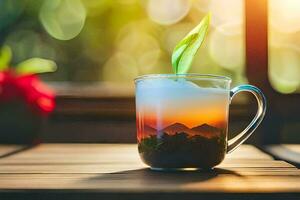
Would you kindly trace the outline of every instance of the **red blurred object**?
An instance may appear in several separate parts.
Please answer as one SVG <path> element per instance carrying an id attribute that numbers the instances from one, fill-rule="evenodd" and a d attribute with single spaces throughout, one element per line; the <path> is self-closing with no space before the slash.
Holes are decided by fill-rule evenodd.
<path id="1" fill-rule="evenodd" d="M 0 102 L 7 102 L 15 100 L 22 100 L 35 112 L 41 115 L 47 115 L 53 111 L 55 107 L 55 93 L 40 80 L 37 75 L 32 74 L 28 75 L 18 75 L 11 69 L 0 72 Z"/>

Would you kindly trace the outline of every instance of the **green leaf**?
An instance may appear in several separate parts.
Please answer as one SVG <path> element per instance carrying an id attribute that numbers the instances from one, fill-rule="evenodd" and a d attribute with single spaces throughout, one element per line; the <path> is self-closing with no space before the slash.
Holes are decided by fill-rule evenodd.
<path id="1" fill-rule="evenodd" d="M 185 50 L 187 49 L 188 45 L 194 42 L 197 37 L 197 34 L 192 34 L 194 35 L 190 35 L 185 38 L 178 44 L 176 46 L 173 52 L 172 57 L 172 66 L 173 70 L 177 75 L 179 68 L 179 63 Z M 186 71 L 182 69 L 184 68 L 180 68 L 181 70 L 182 71 Z M 185 70 L 187 71 L 188 69 Z"/>
<path id="2" fill-rule="evenodd" d="M 5 70 L 9 67 L 9 64 L 12 58 L 12 52 L 10 47 L 8 46 L 3 46 L 0 51 L 0 71 Z"/>
<path id="3" fill-rule="evenodd" d="M 186 73 L 189 69 L 192 63 L 194 57 L 204 40 L 207 33 L 210 22 L 210 18 L 211 14 L 209 13 L 202 19 L 200 23 L 179 42 L 175 47 L 172 54 L 172 65 L 173 69 L 176 74 L 181 74 Z"/>
<path id="4" fill-rule="evenodd" d="M 21 75 L 32 74 L 41 73 L 52 72 L 56 71 L 57 67 L 56 63 L 53 61 L 47 59 L 37 58 L 32 58 L 27 60 L 26 60 L 18 64 L 16 68 L 16 72 Z"/>

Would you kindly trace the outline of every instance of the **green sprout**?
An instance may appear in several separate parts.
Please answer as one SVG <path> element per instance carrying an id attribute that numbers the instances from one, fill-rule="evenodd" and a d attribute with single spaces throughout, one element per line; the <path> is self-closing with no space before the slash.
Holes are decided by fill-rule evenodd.
<path id="1" fill-rule="evenodd" d="M 172 65 L 173 69 L 176 74 L 182 74 L 187 73 L 191 65 L 195 55 L 198 50 L 203 42 L 207 33 L 210 22 L 211 14 L 209 13 L 202 19 L 200 23 L 181 40 L 175 47 L 172 54 Z"/>

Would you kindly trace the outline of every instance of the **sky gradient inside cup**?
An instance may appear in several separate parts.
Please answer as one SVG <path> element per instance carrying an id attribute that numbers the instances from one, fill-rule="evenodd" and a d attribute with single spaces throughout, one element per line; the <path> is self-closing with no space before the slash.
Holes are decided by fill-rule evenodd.
<path id="1" fill-rule="evenodd" d="M 174 123 L 180 123 L 184 124 L 190 128 L 206 123 L 223 129 L 227 124 L 229 97 L 229 91 L 221 88 L 203 88 L 192 82 L 181 78 L 176 80 L 164 78 L 156 78 L 154 79 L 145 79 L 138 82 L 136 88 L 136 102 L 137 120 L 140 125 L 147 125 L 159 130 L 163 129 L 165 127 Z"/>

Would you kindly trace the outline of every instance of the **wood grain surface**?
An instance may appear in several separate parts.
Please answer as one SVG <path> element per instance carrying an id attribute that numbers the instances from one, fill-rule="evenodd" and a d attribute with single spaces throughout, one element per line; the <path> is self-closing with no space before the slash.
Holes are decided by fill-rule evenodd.
<path id="1" fill-rule="evenodd" d="M 300 198 L 300 171 L 292 165 L 280 160 L 276 160 L 251 145 L 243 145 L 233 153 L 229 154 L 223 162 L 213 170 L 208 172 L 155 172 L 150 170 L 141 162 L 137 152 L 137 146 L 133 144 L 43 144 L 0 159 L 0 199 L 53 199 L 59 197 L 63 199 L 97 199 L 101 198 L 112 199 L 160 199 L 164 198 L 193 199 L 210 198 L 214 199 L 251 198 L 294 199 Z M 0 150 L 11 149 L 11 146 L 0 146 Z"/>

